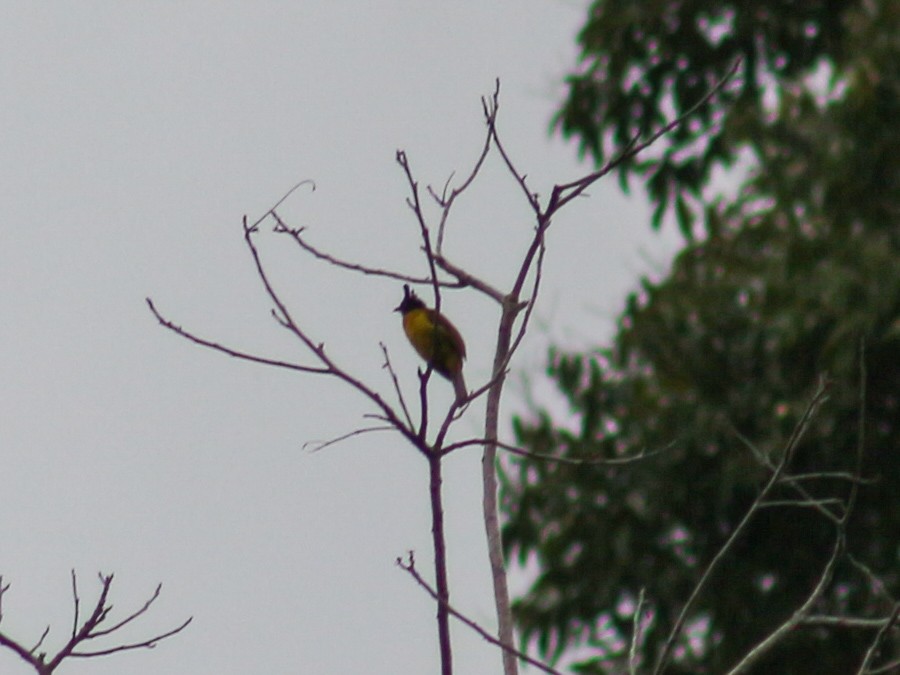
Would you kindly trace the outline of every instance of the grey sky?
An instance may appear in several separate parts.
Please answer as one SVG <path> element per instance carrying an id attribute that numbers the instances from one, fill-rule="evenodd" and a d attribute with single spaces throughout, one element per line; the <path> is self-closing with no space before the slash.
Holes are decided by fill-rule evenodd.
<path id="1" fill-rule="evenodd" d="M 470 168 L 484 138 L 479 98 L 502 80 L 500 127 L 507 146 L 538 193 L 586 171 L 571 146 L 546 136 L 586 3 L 540 1 L 318 2 L 5 2 L 0 34 L 0 160 L 3 222 L 0 252 L 0 486 L 0 572 L 13 586 L 4 599 L 2 631 L 31 644 L 50 622 L 49 649 L 65 640 L 71 621 L 70 568 L 79 572 L 83 604 L 96 597 L 96 571 L 117 573 L 112 597 L 118 616 L 141 605 L 161 580 L 164 593 L 151 613 L 123 638 L 140 638 L 194 616 L 188 631 L 155 649 L 67 665 L 62 673 L 436 673 L 434 606 L 394 564 L 395 557 L 415 548 L 423 572 L 431 559 L 425 463 L 393 436 L 368 436 L 312 454 L 302 444 L 358 428 L 370 407 L 336 383 L 242 363 L 188 344 L 157 326 L 142 300 L 149 294 L 168 317 L 199 334 L 266 355 L 303 360 L 305 355 L 274 322 L 240 235 L 241 215 L 258 216 L 300 179 L 313 178 L 317 192 L 299 191 L 280 211 L 319 245 L 345 258 L 414 272 L 424 269 L 395 151 L 405 148 L 420 184 L 440 185 Z M 570 208 L 553 226 L 542 300 L 533 333 L 516 363 L 504 413 L 522 410 L 521 375 L 539 379 L 547 343 L 588 346 L 609 335 L 626 291 L 672 249 L 675 238 L 651 235 L 644 204 L 623 198 L 612 180 Z M 391 310 L 401 297 L 400 284 L 339 273 L 297 252 L 283 238 L 262 234 L 259 241 L 273 276 L 297 315 L 345 366 L 389 395 L 378 343 L 386 342 L 407 387 L 414 385 L 416 361 Z M 506 288 L 531 226 L 521 195 L 494 160 L 451 221 L 447 250 L 456 262 Z M 474 452 L 449 460 L 445 477 L 453 602 L 487 627 L 494 621 L 480 513 L 479 456 Z M 476 294 L 447 294 L 444 307 L 469 342 L 468 383 L 473 388 L 487 377 L 496 309 Z M 455 623 L 457 673 L 498 673 L 495 650 Z M 9 652 L 0 652 L 0 673 L 29 673 Z M 481 406 L 475 406 L 457 433 L 476 433 Z"/>

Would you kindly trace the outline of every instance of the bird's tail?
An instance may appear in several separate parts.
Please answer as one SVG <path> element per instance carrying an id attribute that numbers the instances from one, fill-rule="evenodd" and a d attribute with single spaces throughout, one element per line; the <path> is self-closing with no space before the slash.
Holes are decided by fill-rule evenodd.
<path id="1" fill-rule="evenodd" d="M 453 375 L 452 381 L 455 392 L 457 405 L 462 405 L 468 396 L 468 393 L 462 372 L 461 370 Z"/>

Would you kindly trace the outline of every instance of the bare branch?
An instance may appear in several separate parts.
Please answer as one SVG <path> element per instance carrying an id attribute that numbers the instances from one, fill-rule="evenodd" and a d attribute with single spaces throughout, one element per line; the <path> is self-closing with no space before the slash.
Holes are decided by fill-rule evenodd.
<path id="1" fill-rule="evenodd" d="M 814 588 L 805 601 L 785 622 L 747 653 L 744 657 L 734 668 L 729 671 L 728 675 L 736 675 L 745 672 L 800 624 L 809 611 L 822 595 L 833 577 L 835 567 L 845 544 L 843 528 L 839 529 L 833 551 Z"/>
<path id="2" fill-rule="evenodd" d="M 821 499 L 799 500 L 793 499 L 773 500 L 769 500 L 760 504 L 760 508 L 779 508 L 783 507 L 798 508 L 812 508 L 822 512 L 826 506 L 833 505 L 838 505 L 843 512 L 844 508 L 844 501 L 839 498 L 823 498 Z"/>
<path id="3" fill-rule="evenodd" d="M 827 480 L 839 480 L 851 483 L 857 483 L 863 485 L 869 485 L 876 484 L 878 481 L 874 479 L 864 479 L 857 475 L 848 472 L 830 471 L 824 471 L 802 474 L 791 474 L 783 478 L 781 482 L 790 483 L 804 481 Z"/>
<path id="4" fill-rule="evenodd" d="M 526 308 L 516 336 L 512 342 L 507 354 L 505 362 L 502 367 L 504 371 L 518 349 L 525 336 L 536 303 L 543 271 L 543 264 L 546 248 L 542 230 L 539 228 L 538 236 L 540 237 L 537 258 L 535 266 L 535 272 L 530 299 L 524 304 Z"/>
<path id="5" fill-rule="evenodd" d="M 659 450 L 649 451 L 643 451 L 639 454 L 631 457 L 611 458 L 579 458 L 551 455 L 529 451 L 519 447 L 499 441 L 495 441 L 483 438 L 474 438 L 456 442 L 443 447 L 442 451 L 445 455 L 462 448 L 476 446 L 482 447 L 488 444 L 493 444 L 497 447 L 514 455 L 547 462 L 578 466 L 621 466 L 635 463 L 662 454 L 675 446 L 676 440 Z"/>
<path id="6" fill-rule="evenodd" d="M 394 430 L 394 425 L 386 425 L 388 426 L 369 427 L 357 429 L 346 433 L 325 441 L 308 441 L 303 444 L 303 449 L 309 448 L 310 452 L 318 452 L 326 448 L 344 441 L 351 438 L 373 432 L 386 431 Z"/>
<path id="7" fill-rule="evenodd" d="M 804 499 L 806 503 L 814 507 L 826 518 L 836 524 L 840 522 L 842 514 L 836 513 L 823 504 L 818 500 L 797 480 L 790 474 L 785 474 L 779 479 L 779 483 L 783 483 L 789 485 Z M 745 446 L 751 450 L 758 461 L 772 473 L 776 472 L 776 467 L 769 458 L 738 430 L 732 426 L 732 431 L 735 435 Z"/>
<path id="8" fill-rule="evenodd" d="M 182 337 L 194 343 L 239 359 L 250 361 L 255 363 L 298 371 L 320 374 L 326 374 L 330 372 L 328 368 L 309 366 L 264 357 L 231 348 L 216 342 L 202 338 L 188 331 L 161 315 L 150 298 L 145 298 L 150 310 L 162 326 Z"/>
<path id="9" fill-rule="evenodd" d="M 418 368 L 417 373 L 419 380 L 420 423 L 418 430 L 418 437 L 423 444 L 425 443 L 429 419 L 428 414 L 429 403 L 427 393 L 427 386 L 430 379 L 430 376 L 433 371 L 433 366 L 430 362 L 424 371 Z M 425 454 L 431 454 L 432 448 L 428 447 Z"/>
<path id="10" fill-rule="evenodd" d="M 704 105 L 730 81 L 743 61 L 738 57 L 727 72 L 698 102 L 684 113 L 649 136 L 645 141 L 638 143 L 633 139 L 624 150 L 598 170 L 572 182 L 555 186 L 552 192 L 550 200 L 544 213 L 550 216 L 572 200 L 580 195 L 591 185 L 612 171 L 625 161 L 635 156 L 658 141 L 662 137 L 669 133 L 693 115 L 698 109 Z"/>
<path id="11" fill-rule="evenodd" d="M 274 214 L 275 210 L 285 201 L 298 189 L 302 186 L 307 185 L 311 186 L 311 191 L 315 191 L 316 187 L 315 182 L 309 179 L 306 179 L 296 184 L 283 196 L 265 213 L 256 221 L 250 227 L 255 230 L 259 225 L 264 220 L 270 215 Z"/>
<path id="12" fill-rule="evenodd" d="M 48 635 L 50 631 L 50 627 L 48 624 L 45 628 L 41 636 L 38 641 L 29 651 L 30 654 L 34 654 L 41 646 Z"/>
<path id="13" fill-rule="evenodd" d="M 454 399 L 444 417 L 433 442 L 433 451 L 441 457 L 443 457 L 447 454 L 443 449 L 446 438 L 452 423 L 461 418 L 472 399 L 471 395 L 462 400 Z"/>
<path id="14" fill-rule="evenodd" d="M 71 652 L 70 656 L 85 658 L 108 655 L 118 652 L 146 648 L 150 649 L 155 648 L 158 643 L 181 632 L 192 622 L 193 617 L 190 617 L 177 627 L 169 631 L 165 632 L 143 641 L 120 645 L 111 648 L 87 652 L 77 651 Z"/>
<path id="15" fill-rule="evenodd" d="M 544 235 L 550 224 L 550 215 L 541 212 L 537 196 L 529 190 L 524 173 L 517 170 L 500 139 L 496 124 L 496 114 L 499 107 L 499 91 L 495 90 L 492 99 L 483 102 L 488 127 L 494 144 L 511 174 L 520 186 L 535 215 L 536 221 L 535 233 L 524 255 L 510 292 L 502 296 L 501 304 L 502 308 L 493 360 L 491 381 L 487 390 L 484 436 L 486 440 L 482 460 L 483 512 L 498 622 L 498 632 L 502 642 L 511 643 L 514 635 L 498 515 L 496 464 L 500 402 L 508 365 L 518 341 L 514 343 L 512 337 L 517 315 L 523 307 L 519 299 L 535 259 L 544 248 Z M 510 654 L 504 653 L 503 665 L 505 675 L 516 675 L 518 663 Z M 533 307 L 540 279 L 537 273 L 532 291 L 532 302 L 528 305 Z"/>
<path id="16" fill-rule="evenodd" d="M 890 616 L 879 618 L 856 617 L 848 616 L 818 615 L 809 615 L 802 618 L 801 623 L 804 625 L 865 630 L 881 630 L 886 626 L 890 627 L 891 621 Z"/>
<path id="17" fill-rule="evenodd" d="M 629 671 L 630 675 L 637 675 L 637 646 L 641 639 L 642 625 L 642 612 L 645 599 L 645 589 L 641 588 L 633 616 L 633 627 L 629 650 Z"/>
<path id="18" fill-rule="evenodd" d="M 71 571 L 71 583 L 73 598 L 74 609 L 71 636 L 74 639 L 78 629 L 79 621 L 79 614 L 80 600 L 77 587 L 77 578 L 74 568 Z"/>
<path id="19" fill-rule="evenodd" d="M 106 575 L 98 574 L 101 584 L 101 591 L 93 610 L 90 615 L 80 627 L 76 624 L 71 637 L 67 643 L 47 664 L 48 672 L 52 672 L 65 658 L 69 657 L 78 644 L 90 638 L 93 631 L 106 617 L 111 609 L 107 604 L 107 598 L 113 579 L 113 575 Z M 76 588 L 74 572 L 73 575 L 73 589 Z M 76 600 L 76 614 L 78 604 Z"/>
<path id="20" fill-rule="evenodd" d="M 696 106 L 639 144 L 637 136 L 619 156 L 600 169 L 573 182 L 554 186 L 547 208 L 541 209 L 539 197 L 529 189 L 525 174 L 518 170 L 502 142 L 497 127 L 500 83 L 498 79 L 492 96 L 481 99 L 488 133 L 471 170 L 458 187 L 451 187 L 452 173 L 439 197 L 429 185 L 427 191 L 441 209 L 436 243 L 422 208 L 419 189 L 406 153 L 398 150 L 396 160 L 405 174 L 410 192 L 407 202 L 416 219 L 429 272 L 426 277 L 407 275 L 340 259 L 308 243 L 303 228 L 289 228 L 275 210 L 302 184 L 316 185 L 310 181 L 298 184 L 251 226 L 244 217 L 244 238 L 260 280 L 273 305 L 272 316 L 308 349 L 317 365 L 302 365 L 261 357 L 200 338 L 162 317 L 148 298 L 148 305 L 160 324 L 198 345 L 253 362 L 336 377 L 369 399 L 378 410 L 371 416 L 398 430 L 430 463 L 432 525 L 437 589 L 431 593 L 438 601 L 438 619 L 443 671 L 449 673 L 450 656 L 449 635 L 446 625 L 450 609 L 444 557 L 443 520 L 440 491 L 442 457 L 448 452 L 468 444 L 483 446 L 483 508 L 498 620 L 498 638 L 494 638 L 503 649 L 504 675 L 516 675 L 518 656 L 550 673 L 555 673 L 513 650 L 514 637 L 497 510 L 496 452 L 499 447 L 515 453 L 522 450 L 498 442 L 498 422 L 502 390 L 511 360 L 526 334 L 541 286 L 547 231 L 556 212 L 623 161 L 652 144 L 683 121 L 719 90 L 737 69 L 738 63 Z M 454 402 L 440 424 L 433 444 L 427 442 L 429 409 L 427 387 L 433 366 L 419 372 L 420 422 L 414 425 L 384 344 L 381 349 L 399 401 L 400 411 L 396 411 L 374 390 L 341 368 L 318 342 L 293 317 L 270 281 L 253 239 L 261 222 L 270 216 L 275 220 L 275 233 L 290 235 L 302 250 L 320 260 L 345 270 L 432 286 L 435 310 L 440 311 L 442 290 L 470 286 L 502 305 L 490 380 L 463 400 Z M 449 261 L 442 255 L 447 225 L 453 205 L 477 178 L 493 146 L 526 197 L 535 217 L 534 231 L 510 289 L 506 294 Z M 451 425 L 464 413 L 467 404 L 483 394 L 487 394 L 484 438 L 443 446 Z M 586 464 L 623 464 L 650 456 L 592 461 L 545 457 L 546 461 Z M 320 445 L 318 449 L 356 435 L 384 429 L 380 426 L 352 431 Z M 681 628 L 685 616 L 681 616 L 666 647 L 667 652 Z M 733 535 L 734 539 L 746 523 L 740 524 Z M 773 472 L 772 481 L 779 479 L 780 470 Z M 520 300 L 524 293 L 530 297 L 525 303 Z M 136 646 L 152 646 L 149 640 Z M 411 557 L 408 571 L 414 573 Z M 715 559 L 705 574 L 711 574 Z M 127 644 L 115 649 L 133 648 Z M 525 290 L 530 280 L 530 293 Z"/>
<path id="21" fill-rule="evenodd" d="M 485 118 L 490 135 L 508 170 L 519 185 L 526 199 L 537 217 L 541 215 L 541 210 L 537 194 L 533 193 L 527 186 L 525 174 L 517 170 L 514 164 L 500 139 L 496 124 L 497 114 L 499 110 L 499 80 L 497 80 L 494 93 L 491 98 L 482 100 Z"/>
<path id="22" fill-rule="evenodd" d="M 31 651 L 24 647 L 1 632 L 0 633 L 0 645 L 9 649 L 18 655 L 23 660 L 37 669 L 41 668 L 41 661 L 31 653 Z"/>
<path id="23" fill-rule="evenodd" d="M 102 630 L 93 631 L 90 637 L 93 638 L 104 636 L 118 630 L 146 612 L 159 596 L 163 585 L 159 583 L 154 592 L 141 608 L 137 610 L 127 617 L 109 628 Z"/>
<path id="24" fill-rule="evenodd" d="M 843 513 L 837 523 L 834 550 L 815 587 L 806 600 L 793 614 L 790 618 L 758 644 L 730 671 L 729 675 L 736 675 L 750 669 L 765 653 L 769 651 L 799 625 L 809 623 L 809 612 L 831 582 L 836 564 L 846 545 L 846 529 L 855 505 L 861 481 L 853 479 L 850 483 L 850 493 L 843 507 Z M 860 367 L 859 424 L 857 444 L 856 467 L 853 475 L 856 479 L 861 476 L 865 442 L 866 390 L 865 345 L 861 340 L 859 353 Z M 888 630 L 895 624 L 900 607 L 900 603 L 895 603 L 892 613 L 880 628 L 867 653 L 858 671 L 858 675 L 865 675 L 869 670 L 869 666 Z M 815 617 L 820 623 L 826 619 L 842 626 L 853 625 L 859 626 L 859 622 L 846 617 Z M 794 438 L 799 439 L 799 435 L 795 433 Z"/>
<path id="25" fill-rule="evenodd" d="M 8 648 L 33 667 L 39 675 L 51 675 L 66 658 L 73 657 L 85 658 L 110 654 L 121 651 L 142 648 L 152 648 L 160 641 L 181 632 L 192 621 L 191 617 L 177 627 L 148 639 L 92 651 L 77 649 L 90 640 L 106 636 L 118 631 L 146 612 L 160 594 L 161 584 L 143 606 L 109 628 L 100 629 L 101 624 L 107 619 L 112 608 L 108 601 L 113 575 L 99 575 L 101 591 L 89 617 L 82 623 L 80 619 L 80 599 L 77 587 L 77 578 L 73 569 L 72 574 L 72 590 L 74 605 L 73 614 L 75 618 L 72 634 L 66 644 L 47 662 L 45 652 L 35 654 L 44 642 L 50 631 L 50 626 L 46 628 L 35 646 L 29 650 L 0 632 L 0 646 Z M 0 581 L 0 597 L 9 586 L 3 586 Z"/>
<path id="26" fill-rule="evenodd" d="M 351 262 L 338 258 L 312 245 L 302 236 L 306 229 L 305 227 L 295 228 L 289 227 L 273 209 L 269 214 L 276 222 L 273 231 L 280 234 L 285 234 L 289 236 L 305 251 L 317 259 L 340 268 L 370 276 L 378 276 L 411 283 L 422 284 L 431 283 L 430 279 L 424 277 L 395 272 L 388 270 Z M 450 288 L 461 288 L 464 284 L 459 282 L 441 281 L 442 286 Z"/>
<path id="27" fill-rule="evenodd" d="M 458 187 L 451 190 L 449 196 L 447 193 L 452 175 L 445 185 L 439 198 L 429 186 L 428 191 L 442 209 L 441 218 L 438 225 L 438 233 L 436 245 L 436 254 L 441 254 L 443 247 L 443 243 L 446 225 L 451 209 L 456 199 L 474 182 L 482 167 L 491 147 L 491 135 L 490 130 L 486 135 L 481 151 L 471 171 Z M 495 106 L 493 113 L 493 117 L 489 118 L 491 120 L 496 117 L 497 110 Z M 499 80 L 497 80 L 496 88 L 499 92 Z"/>
<path id="28" fill-rule="evenodd" d="M 3 615 L 2 605 L 3 603 L 3 597 L 10 587 L 9 583 L 5 584 L 3 582 L 3 577 L 4 576 L 0 575 L 0 623 L 2 623 Z"/>
<path id="29" fill-rule="evenodd" d="M 396 154 L 396 160 L 403 170 L 406 177 L 412 196 L 406 201 L 415 214 L 423 244 L 423 250 L 429 267 L 430 277 L 430 282 L 433 288 L 434 298 L 434 309 L 439 312 L 441 303 L 440 286 L 431 239 L 431 235 L 422 210 L 419 196 L 418 183 L 413 176 L 406 153 L 399 149 Z"/>
<path id="30" fill-rule="evenodd" d="M 327 353 L 323 344 L 314 342 L 302 328 L 293 319 L 289 310 L 271 284 L 253 239 L 255 228 L 247 226 L 245 216 L 244 223 L 244 238 L 256 268 L 257 274 L 267 293 L 282 318 L 283 326 L 300 340 L 325 367 L 321 370 L 315 370 L 335 377 L 349 385 L 366 397 L 381 411 L 385 419 L 418 448 L 422 451 L 422 443 L 413 430 L 405 425 L 394 410 L 373 390 L 358 379 L 352 376 L 337 364 Z"/>
<path id="31" fill-rule="evenodd" d="M 445 607 L 450 614 L 470 628 L 488 642 L 521 660 L 550 675 L 563 675 L 562 673 L 516 649 L 513 645 L 506 644 L 457 610 L 444 600 L 439 597 L 437 593 L 423 578 L 415 567 L 414 553 L 410 550 L 406 563 L 399 556 L 396 560 L 397 566 L 409 573 L 418 584 L 436 601 Z"/>
<path id="32" fill-rule="evenodd" d="M 896 674 L 898 668 L 900 670 L 900 659 L 896 659 L 879 667 L 872 668 L 866 671 L 867 675 L 887 675 Z"/>
<path id="33" fill-rule="evenodd" d="M 851 565 L 863 574 L 869 582 L 873 593 L 882 597 L 892 604 L 896 604 L 897 600 L 888 590 L 883 580 L 877 575 L 864 563 L 856 558 L 852 553 L 848 551 L 846 556 Z"/>
<path id="34" fill-rule="evenodd" d="M 384 343 L 380 342 L 379 345 L 384 356 L 384 367 L 388 370 L 403 413 L 407 424 L 409 428 L 413 428 L 414 425 L 399 383 L 399 379 L 391 363 L 387 347 Z"/>
<path id="35" fill-rule="evenodd" d="M 478 278 L 452 263 L 445 256 L 436 254 L 434 259 L 436 264 L 443 270 L 458 279 L 459 286 L 470 287 L 479 291 L 501 304 L 502 304 L 505 297 L 503 293 L 486 282 Z"/>
<path id="36" fill-rule="evenodd" d="M 813 417 L 826 398 L 829 384 L 823 379 L 799 422 L 795 427 L 779 462 L 771 476 L 732 533 L 710 562 L 684 604 L 672 628 L 654 669 L 654 675 L 660 675 L 671 655 L 672 650 L 690 611 L 695 601 L 720 563 L 746 529 L 748 525 L 781 477 L 791 460 L 797 445 L 805 433 Z M 831 569 L 830 564 L 826 571 Z"/>

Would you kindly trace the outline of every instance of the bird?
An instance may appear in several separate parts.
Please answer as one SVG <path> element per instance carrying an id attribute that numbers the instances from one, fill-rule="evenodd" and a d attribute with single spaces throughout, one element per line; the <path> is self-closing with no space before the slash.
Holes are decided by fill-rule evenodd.
<path id="1" fill-rule="evenodd" d="M 468 396 L 462 371 L 463 361 L 466 356 L 466 348 L 462 336 L 452 323 L 442 314 L 429 307 L 405 284 L 403 301 L 393 310 L 402 313 L 403 329 L 409 341 L 419 355 L 440 374 L 453 384 L 455 392 L 457 405 L 461 405 Z"/>

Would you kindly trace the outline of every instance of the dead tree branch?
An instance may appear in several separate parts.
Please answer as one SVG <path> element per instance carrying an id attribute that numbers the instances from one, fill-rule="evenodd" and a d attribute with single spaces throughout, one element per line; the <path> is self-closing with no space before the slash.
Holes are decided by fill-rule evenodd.
<path id="1" fill-rule="evenodd" d="M 823 379 L 799 422 L 795 427 L 774 471 L 734 530 L 707 566 L 682 608 L 671 630 L 653 671 L 653 675 L 660 675 L 666 666 L 689 613 L 698 597 L 721 562 L 730 551 L 761 507 L 788 467 L 798 444 L 806 432 L 813 417 L 826 398 L 828 389 L 827 382 Z M 830 564 L 826 570 L 832 570 Z"/>
<path id="2" fill-rule="evenodd" d="M 405 562 L 399 556 L 396 560 L 396 565 L 411 575 L 418 585 L 424 589 L 435 601 L 445 606 L 449 614 L 456 618 L 475 632 L 488 642 L 519 659 L 550 675 L 562 675 L 562 673 L 518 650 L 510 644 L 504 643 L 471 619 L 466 616 L 440 597 L 437 591 L 428 584 L 415 567 L 414 553 L 410 551 Z"/>
<path id="3" fill-rule="evenodd" d="M 449 603 L 441 494 L 441 462 L 445 454 L 468 443 L 482 445 L 483 511 L 498 622 L 498 642 L 503 648 L 504 675 L 517 675 L 519 653 L 512 649 L 514 634 L 500 534 L 497 500 L 497 449 L 518 450 L 499 442 L 499 415 L 502 392 L 509 366 L 527 331 L 540 290 L 548 229 L 558 211 L 621 163 L 646 148 L 683 122 L 720 89 L 737 70 L 738 64 L 692 108 L 641 142 L 637 136 L 619 155 L 600 169 L 572 182 L 554 185 L 545 207 L 527 185 L 525 173 L 519 170 L 501 141 L 497 124 L 500 84 L 497 80 L 493 94 L 482 99 L 486 135 L 467 175 L 453 188 L 451 175 L 439 196 L 430 186 L 426 189 L 441 211 L 436 225 L 430 224 L 424 212 L 418 183 L 406 153 L 399 149 L 395 159 L 406 177 L 409 193 L 406 201 L 416 221 L 429 274 L 424 278 L 347 261 L 311 245 L 303 236 L 304 227 L 290 228 L 275 211 L 300 185 L 316 186 L 310 182 L 299 183 L 250 226 L 246 217 L 243 222 L 244 238 L 258 276 L 272 304 L 274 319 L 304 346 L 311 363 L 296 363 L 256 355 L 199 337 L 163 316 L 148 297 L 150 310 L 162 326 L 193 343 L 241 359 L 304 373 L 329 376 L 340 380 L 367 398 L 377 411 L 370 415 L 398 431 L 429 463 L 439 640 L 443 675 L 450 675 Z M 465 401 L 452 403 L 429 441 L 429 403 L 427 392 L 432 366 L 419 373 L 420 418 L 415 425 L 384 345 L 384 366 L 388 371 L 400 405 L 399 412 L 374 389 L 339 365 L 321 342 L 314 340 L 306 328 L 296 321 L 271 282 L 254 240 L 262 223 L 271 216 L 275 233 L 289 235 L 303 251 L 316 259 L 349 271 L 432 287 L 435 309 L 440 311 L 442 290 L 470 287 L 500 304 L 501 312 L 489 381 L 472 391 Z M 477 179 L 491 150 L 495 150 L 525 195 L 534 217 L 534 232 L 522 256 L 508 292 L 502 291 L 472 273 L 452 263 L 444 255 L 444 245 L 449 233 L 448 225 L 453 206 Z M 468 403 L 486 394 L 484 439 L 447 445 L 451 425 L 466 412 Z M 326 445 L 376 429 L 367 427 L 339 436 Z"/>
<path id="4" fill-rule="evenodd" d="M 0 646 L 5 647 L 16 653 L 24 661 L 33 667 L 37 675 L 51 675 L 66 658 L 92 658 L 124 651 L 153 648 L 160 642 L 181 632 L 191 623 L 192 617 L 172 629 L 145 639 L 97 649 L 85 649 L 91 641 L 117 633 L 147 612 L 160 595 L 161 583 L 144 605 L 114 624 L 105 626 L 112 610 L 109 598 L 114 575 L 99 574 L 101 589 L 97 600 L 89 616 L 82 621 L 80 617 L 80 598 L 78 592 L 76 575 L 73 569 L 72 573 L 73 623 L 70 636 L 65 645 L 52 656 L 38 650 L 51 630 L 48 626 L 35 646 L 29 649 L 0 631 Z M 9 589 L 9 585 L 3 586 L 0 580 L 0 598 Z"/>

